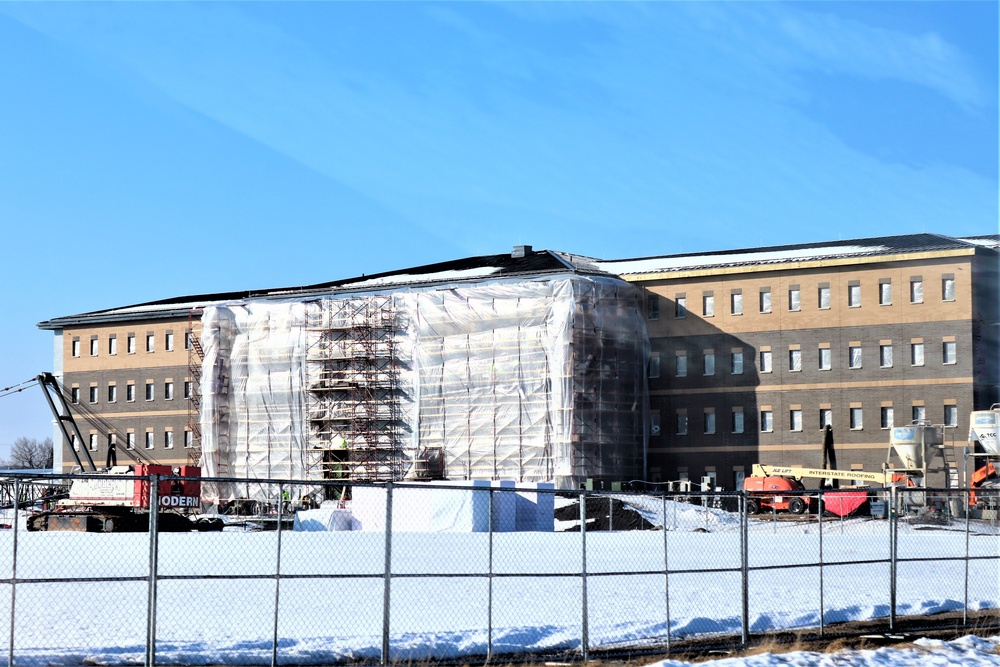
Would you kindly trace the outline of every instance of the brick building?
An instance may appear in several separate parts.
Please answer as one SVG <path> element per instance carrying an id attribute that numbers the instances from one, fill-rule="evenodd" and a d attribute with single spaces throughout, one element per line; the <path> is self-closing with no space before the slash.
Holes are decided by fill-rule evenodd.
<path id="1" fill-rule="evenodd" d="M 959 448 L 965 445 L 969 412 L 999 401 L 997 254 L 997 235 L 962 239 L 929 234 L 912 235 L 604 262 L 599 267 L 645 287 L 647 324 L 651 343 L 650 387 L 652 424 L 648 453 L 650 481 L 711 476 L 722 488 L 735 488 L 754 462 L 818 467 L 822 461 L 822 426 L 832 424 L 840 468 L 877 469 L 887 460 L 888 428 L 923 418 L 947 426 L 946 440 Z"/>
<path id="2" fill-rule="evenodd" d="M 646 415 L 645 477 L 652 482 L 711 476 L 720 488 L 735 488 L 754 462 L 819 465 L 822 425 L 832 424 L 840 468 L 878 469 L 887 457 L 889 426 L 923 418 L 949 427 L 946 440 L 959 448 L 965 445 L 969 412 L 1000 401 L 998 349 L 998 236 L 955 238 L 931 234 L 913 235 L 607 261 L 521 247 L 512 254 L 473 258 L 313 286 L 179 298 L 49 320 L 38 325 L 56 334 L 55 370 L 80 417 L 85 443 L 99 461 L 109 442 L 175 466 L 197 457 L 201 447 L 201 314 L 205 308 L 254 300 L 310 299 L 356 293 L 484 284 L 498 280 L 544 280 L 555 275 L 598 277 L 639 287 L 645 327 L 630 344 L 637 351 L 649 343 L 648 406 L 641 393 L 625 402 Z M 595 426 L 603 431 L 591 446 L 579 439 L 582 448 L 616 446 L 610 424 L 597 419 L 578 426 L 580 435 Z M 70 469 L 73 458 L 66 442 L 56 455 L 57 466 Z M 613 363 L 604 361 L 586 372 L 618 375 Z M 604 402 L 587 407 L 599 416 Z M 579 303 L 577 313 L 589 313 L 587 304 Z"/>

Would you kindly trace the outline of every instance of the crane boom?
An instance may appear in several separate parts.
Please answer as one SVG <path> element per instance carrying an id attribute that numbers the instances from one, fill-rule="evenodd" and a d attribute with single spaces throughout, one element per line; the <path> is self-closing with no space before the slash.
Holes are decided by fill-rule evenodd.
<path id="1" fill-rule="evenodd" d="M 82 469 L 86 469 L 77 451 L 77 447 L 73 446 L 74 442 L 79 443 L 79 449 L 83 451 L 87 463 L 86 467 L 91 472 L 96 472 L 97 468 L 87 447 L 83 446 L 83 437 L 70 411 L 69 407 L 57 381 L 51 373 L 42 373 L 36 378 L 45 395 L 53 415 L 59 426 L 62 433 L 77 464 Z"/>

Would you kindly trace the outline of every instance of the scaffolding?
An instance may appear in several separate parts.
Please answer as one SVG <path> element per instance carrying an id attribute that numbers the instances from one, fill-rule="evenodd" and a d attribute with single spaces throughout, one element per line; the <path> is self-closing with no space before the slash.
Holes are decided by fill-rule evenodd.
<path id="1" fill-rule="evenodd" d="M 195 328 L 201 321 L 202 309 L 190 309 L 188 315 L 188 322 L 185 334 L 185 344 L 188 354 L 188 372 L 190 380 L 190 394 L 186 397 L 188 401 L 188 429 L 191 434 L 191 444 L 185 443 L 188 465 L 200 466 L 202 454 L 201 447 L 201 427 L 200 423 L 201 407 L 201 384 L 202 366 L 204 359 L 204 350 L 199 336 Z"/>
<path id="2" fill-rule="evenodd" d="M 454 480 L 488 479 L 554 483 L 560 488 L 577 488 L 588 479 L 630 480 L 643 477 L 648 416 L 645 370 L 650 350 L 636 287 L 612 277 L 555 276 L 454 284 L 288 300 L 255 300 L 206 308 L 202 320 L 201 427 L 204 474 L 242 478 L 371 481 L 444 478 Z M 246 490 L 220 489 L 218 493 L 249 497 Z"/>
<path id="3" fill-rule="evenodd" d="M 309 424 L 310 478 L 345 479 L 356 481 L 392 481 L 401 479 L 404 472 L 404 456 L 400 433 L 400 386 L 397 366 L 395 313 L 392 297 L 384 294 L 343 299 L 325 299 L 309 305 L 307 320 L 309 343 L 307 355 L 308 419 Z"/>

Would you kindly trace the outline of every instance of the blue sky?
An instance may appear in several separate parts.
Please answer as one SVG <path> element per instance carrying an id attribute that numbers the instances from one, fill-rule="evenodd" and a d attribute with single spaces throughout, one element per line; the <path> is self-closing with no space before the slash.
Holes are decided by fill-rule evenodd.
<path id="1" fill-rule="evenodd" d="M 0 275 L 4 279 L 0 387 L 52 368 L 52 335 L 34 327 L 42 319 L 184 294 L 312 283 L 478 254 L 502 253 L 518 242 L 606 259 L 926 231 L 957 235 L 998 232 L 998 2 L 598 3 L 0 3 L 0 209 L 6 237 L 0 248 Z M 39 389 L 0 399 L 0 453 L 19 435 L 44 438 L 52 430 Z"/>

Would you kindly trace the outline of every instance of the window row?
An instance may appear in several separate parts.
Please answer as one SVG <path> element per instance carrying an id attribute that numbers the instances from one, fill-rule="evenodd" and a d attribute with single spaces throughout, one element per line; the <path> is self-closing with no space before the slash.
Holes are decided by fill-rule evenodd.
<path id="1" fill-rule="evenodd" d="M 101 389 L 98 385 L 93 384 L 88 387 L 87 399 L 89 403 L 96 404 L 100 402 Z M 108 384 L 105 393 L 107 403 L 117 403 L 119 394 L 117 384 Z M 174 382 L 165 380 L 162 384 L 162 394 L 163 400 L 174 400 Z M 156 382 L 146 382 L 144 386 L 144 400 L 153 402 L 156 398 Z M 125 384 L 125 402 L 132 402 L 136 401 L 136 384 L 130 381 Z M 73 385 L 70 389 L 70 403 L 77 404 L 81 403 L 81 388 Z M 193 398 L 194 386 L 192 381 L 183 381 L 183 398 L 188 399 Z"/>
<path id="2" fill-rule="evenodd" d="M 907 299 L 910 304 L 923 304 L 925 295 L 923 276 L 911 276 L 908 285 Z M 848 280 L 845 304 L 851 308 L 860 308 L 862 304 L 861 280 Z M 701 292 L 700 311 L 701 317 L 714 317 L 716 313 L 716 295 L 714 289 Z M 728 296 L 728 311 L 730 315 L 742 315 L 744 311 L 744 289 L 732 288 Z M 878 282 L 878 306 L 888 306 L 894 303 L 892 279 L 884 278 Z M 830 283 L 824 282 L 816 286 L 816 303 L 818 309 L 823 310 L 832 308 L 832 296 Z M 944 274 L 941 279 L 940 292 L 942 301 L 956 301 L 956 286 L 954 274 Z M 790 285 L 787 290 L 787 310 L 791 312 L 801 311 L 803 302 L 801 285 Z M 763 286 L 758 289 L 757 309 L 760 314 L 772 313 L 772 292 L 770 286 Z M 688 293 L 676 293 L 674 297 L 674 319 L 684 319 L 688 313 Z M 659 320 L 659 295 L 649 294 L 647 298 L 647 317 L 651 320 Z"/>
<path id="3" fill-rule="evenodd" d="M 174 449 L 174 430 L 166 429 L 159 434 L 159 439 L 154 429 L 146 429 L 144 433 L 138 434 L 133 431 L 128 431 L 125 435 L 124 445 L 127 450 L 135 450 L 137 445 L 140 440 L 145 450 L 151 450 L 156 448 L 158 438 L 161 449 Z M 119 444 L 119 433 L 100 434 L 96 432 L 91 432 L 88 437 L 87 448 L 91 451 L 96 451 L 103 441 L 109 448 Z M 183 448 L 193 448 L 194 440 L 194 433 L 189 429 L 185 429 L 183 433 Z M 73 447 L 75 451 L 80 451 L 80 443 L 76 435 L 72 435 Z"/>
<path id="4" fill-rule="evenodd" d="M 833 351 L 830 344 L 822 343 L 817 348 L 815 357 L 818 370 L 833 370 Z M 925 342 L 921 339 L 913 339 L 909 344 L 909 365 L 914 366 L 925 366 Z M 879 342 L 878 351 L 878 364 L 880 368 L 891 368 L 894 364 L 893 343 L 887 340 Z M 717 355 L 715 350 L 707 349 L 702 351 L 700 373 L 705 376 L 715 375 L 717 371 Z M 735 375 L 743 374 L 745 365 L 744 352 L 742 348 L 734 348 L 728 353 L 729 373 Z M 957 363 L 957 344 L 947 336 L 941 343 L 941 363 L 945 365 L 953 365 Z M 799 372 L 803 370 L 803 351 L 799 345 L 791 345 L 787 352 L 788 372 Z M 863 345 L 859 342 L 851 342 L 848 347 L 848 369 L 859 369 L 863 367 Z M 686 350 L 675 351 L 674 362 L 674 377 L 687 377 L 690 369 L 689 356 Z M 774 351 L 767 347 L 762 347 L 759 353 L 758 372 L 763 373 L 773 373 Z M 652 379 L 661 377 L 661 356 L 657 353 L 653 353 L 650 358 L 648 377 Z"/>
<path id="5" fill-rule="evenodd" d="M 746 421 L 744 407 L 735 407 L 730 410 L 728 432 L 738 434 L 746 432 Z M 718 426 L 715 408 L 704 408 L 701 417 L 700 432 L 707 435 L 716 434 Z M 797 432 L 805 430 L 802 407 L 794 406 L 788 410 L 786 427 L 788 431 Z M 674 434 L 680 436 L 689 435 L 689 410 L 681 408 L 675 411 Z M 759 431 L 766 433 L 775 431 L 775 412 L 769 408 L 762 408 L 759 414 Z M 879 409 L 879 429 L 892 429 L 895 422 L 894 406 L 890 405 L 882 405 Z M 814 415 L 816 428 L 821 429 L 833 425 L 833 407 L 821 407 Z M 863 408 L 859 405 L 852 405 L 849 409 L 849 426 L 851 430 L 863 430 L 864 426 Z M 956 403 L 948 403 L 943 406 L 944 425 L 954 427 L 958 425 L 958 409 Z M 923 404 L 911 406 L 911 421 L 926 421 L 926 408 Z M 661 435 L 662 428 L 660 415 L 655 412 L 652 414 L 651 435 L 656 436 Z"/>
<path id="6" fill-rule="evenodd" d="M 118 334 L 109 334 L 106 338 L 106 354 L 113 356 L 118 354 Z M 137 335 L 133 332 L 128 332 L 125 337 L 125 350 L 127 354 L 135 354 L 137 350 Z M 101 347 L 100 337 L 95 334 L 90 337 L 89 346 L 89 354 L 93 357 L 99 356 Z M 147 332 L 144 337 L 145 343 L 144 348 L 147 353 L 156 352 L 156 334 L 152 332 Z M 168 330 L 163 335 L 163 350 L 169 352 L 174 351 L 175 347 L 174 340 L 174 332 Z M 71 341 L 71 356 L 76 357 L 81 357 L 82 342 L 80 336 L 74 336 Z M 190 330 L 184 332 L 184 350 L 192 350 L 194 343 L 193 335 Z"/>

